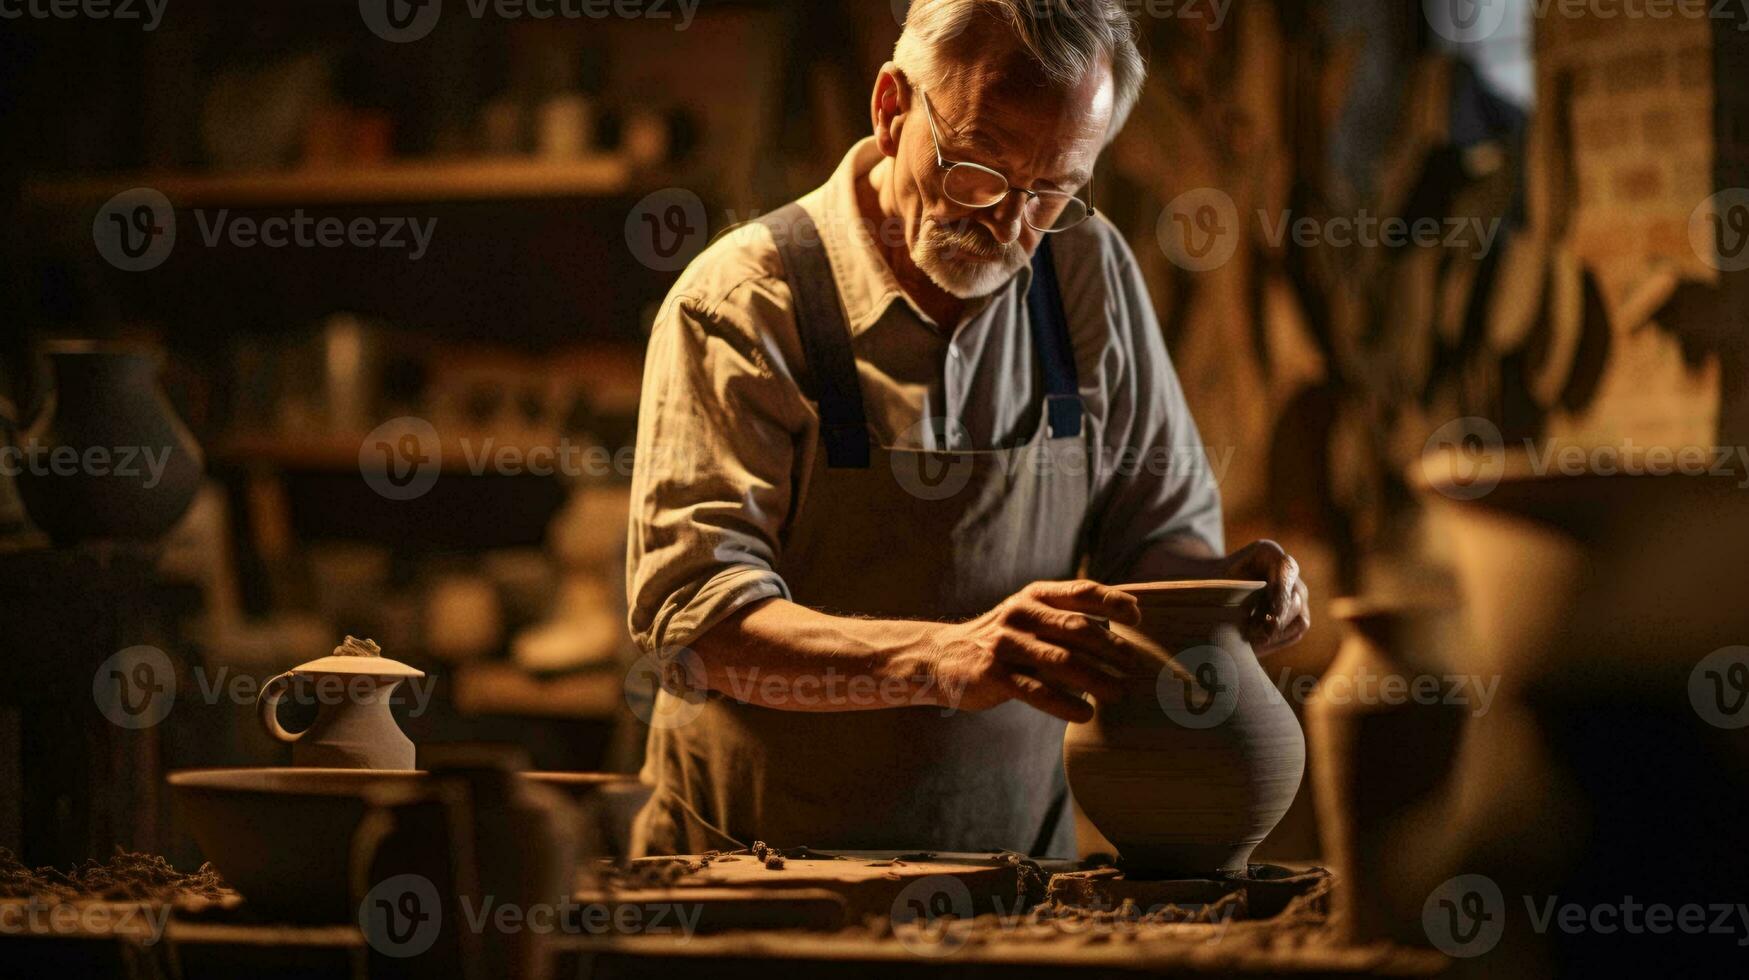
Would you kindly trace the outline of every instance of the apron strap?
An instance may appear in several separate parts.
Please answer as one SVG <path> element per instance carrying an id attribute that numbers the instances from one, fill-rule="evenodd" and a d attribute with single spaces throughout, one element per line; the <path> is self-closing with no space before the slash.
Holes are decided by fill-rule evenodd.
<path id="1" fill-rule="evenodd" d="M 798 203 L 792 203 L 760 219 L 771 229 L 791 293 L 803 353 L 814 391 L 807 392 L 818 403 L 829 468 L 867 469 L 870 465 L 870 445 L 862 396 L 848 329 L 830 263 L 814 221 Z"/>
<path id="2" fill-rule="evenodd" d="M 1052 255 L 1051 236 L 1044 235 L 1035 253 L 1032 264 L 1032 280 L 1026 299 L 1034 344 L 1042 369 L 1050 433 L 1052 437 L 1080 436 L 1082 430 L 1083 406 L 1079 393 L 1078 376 L 1068 324 Z"/>
<path id="3" fill-rule="evenodd" d="M 799 336 L 813 391 L 807 392 L 819 406 L 828 467 L 866 469 L 870 464 L 869 435 L 855 359 L 833 272 L 814 221 L 800 205 L 793 202 L 759 220 L 771 229 L 791 292 Z M 1026 300 L 1033 342 L 1042 368 L 1050 436 L 1075 437 L 1082 433 L 1083 409 L 1068 322 L 1053 261 L 1050 236 L 1045 236 L 1033 256 L 1031 283 Z"/>

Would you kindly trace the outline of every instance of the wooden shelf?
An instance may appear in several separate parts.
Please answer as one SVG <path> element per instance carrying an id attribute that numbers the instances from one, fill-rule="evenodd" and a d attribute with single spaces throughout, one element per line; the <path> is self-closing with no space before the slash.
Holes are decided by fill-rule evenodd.
<path id="1" fill-rule="evenodd" d="M 398 163 L 362 169 L 331 167 L 256 173 L 212 174 L 167 171 L 26 182 L 24 200 L 37 204 L 72 206 L 100 203 L 123 190 L 147 186 L 165 194 L 174 205 L 230 205 L 339 204 L 605 196 L 627 193 L 633 188 L 633 165 L 621 156 L 598 156 L 563 162 L 520 159 L 480 159 Z"/>

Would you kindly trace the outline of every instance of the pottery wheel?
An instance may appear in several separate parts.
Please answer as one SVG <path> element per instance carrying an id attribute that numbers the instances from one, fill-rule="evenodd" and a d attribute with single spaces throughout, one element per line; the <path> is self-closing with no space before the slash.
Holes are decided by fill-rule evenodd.
<path id="1" fill-rule="evenodd" d="M 1130 877 L 1116 867 L 1052 874 L 1046 890 L 1046 901 L 1066 908 L 1106 911 L 1121 909 L 1127 901 L 1143 913 L 1181 914 L 1185 921 L 1226 921 L 1270 919 L 1298 913 L 1327 915 L 1333 878 L 1325 868 L 1295 870 L 1272 865 L 1252 864 L 1248 876 L 1217 879 L 1154 879 Z"/>
<path id="2" fill-rule="evenodd" d="M 667 902 L 694 904 L 705 907 L 705 928 L 772 927 L 834 929 L 859 922 L 868 915 L 884 919 L 904 915 L 907 908 L 945 904 L 973 915 L 989 913 L 1015 914 L 1030 904 L 1026 886 L 1033 874 L 1028 865 L 990 856 L 841 856 L 813 854 L 793 858 L 772 850 L 764 857 L 744 852 L 647 858 L 633 861 L 604 887 L 586 888 L 578 899 L 640 904 Z"/>

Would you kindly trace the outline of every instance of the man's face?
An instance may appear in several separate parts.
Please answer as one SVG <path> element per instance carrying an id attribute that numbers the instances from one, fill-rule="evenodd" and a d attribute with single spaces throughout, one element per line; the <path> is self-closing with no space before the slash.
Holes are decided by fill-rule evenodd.
<path id="1" fill-rule="evenodd" d="M 911 84 L 894 166 L 896 197 L 905 226 L 911 259 L 941 289 L 964 300 L 991 294 L 1028 263 L 1043 234 L 1028 227 L 1021 216 L 1027 197 L 1015 191 L 994 207 L 969 208 L 946 197 L 923 101 L 925 91 L 934 113 L 944 161 L 978 163 L 1006 176 L 1012 188 L 1081 192 L 1089 178 L 1112 116 L 1113 87 L 1109 68 L 1103 66 L 1066 92 L 1050 85 L 1016 51 L 975 58 L 952 72 L 942 86 L 926 90 Z"/>

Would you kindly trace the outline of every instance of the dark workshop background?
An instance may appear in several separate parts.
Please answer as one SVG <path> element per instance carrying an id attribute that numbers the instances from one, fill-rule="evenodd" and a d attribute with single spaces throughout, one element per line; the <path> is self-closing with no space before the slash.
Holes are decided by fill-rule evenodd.
<path id="1" fill-rule="evenodd" d="M 867 127 L 867 96 L 900 28 L 893 4 L 705 0 L 684 31 L 672 19 L 475 19 L 457 2 L 426 39 L 397 45 L 362 26 L 354 0 L 173 0 L 155 31 L 115 21 L 0 22 L 0 390 L 19 419 L 36 412 L 48 377 L 40 351 L 57 337 L 143 341 L 162 353 L 161 383 L 206 454 L 208 481 L 186 518 L 141 574 L 96 577 L 118 591 L 93 619 L 75 599 L 93 600 L 92 570 L 125 567 L 125 556 L 44 550 L 9 485 L 0 478 L 0 645 L 10 651 L 152 644 L 205 671 L 264 678 L 323 654 L 346 633 L 369 637 L 440 678 L 436 705 L 404 724 L 415 739 L 508 738 L 545 768 L 635 770 L 644 730 L 630 717 L 624 623 L 624 475 L 445 475 L 437 490 L 409 504 L 386 501 L 357 477 L 359 434 L 395 415 L 419 415 L 445 430 L 512 442 L 560 436 L 613 450 L 630 445 L 647 324 L 674 274 L 651 268 L 627 245 L 627 217 L 646 196 L 669 188 L 695 193 L 714 232 L 819 184 Z M 1329 599 L 1421 573 L 1421 516 L 1401 475 L 1434 431 L 1455 418 L 1494 419 L 1507 438 L 1739 445 L 1749 436 L 1742 331 L 1683 308 L 1647 309 L 1633 301 L 1659 275 L 1721 292 L 1728 279 L 1695 252 L 1691 214 L 1718 189 L 1749 184 L 1748 74 L 1737 24 L 1693 19 L 1639 21 L 1631 30 L 1581 18 L 1506 29 L 1459 55 L 1429 28 L 1418 0 L 1237 0 L 1211 31 L 1206 12 L 1144 19 L 1147 89 L 1125 132 L 1103 157 L 1094 192 L 1099 208 L 1128 235 L 1222 482 L 1230 542 L 1277 538 L 1301 560 L 1320 627 L 1301 646 L 1265 661 L 1272 679 L 1320 674 L 1341 632 L 1323 612 Z M 94 210 L 118 190 L 149 186 L 179 207 L 234 215 L 411 216 L 438 221 L 428 252 L 198 245 L 199 227 L 184 217 L 184 242 L 161 267 L 128 273 L 91 247 Z M 158 773 L 185 766 L 284 762 L 285 751 L 258 733 L 251 710 L 225 700 L 187 705 L 144 746 L 132 741 L 76 830 L 92 846 L 113 843 L 189 857 L 187 842 L 169 840 Z M 1240 215 L 1472 218 L 1500 223 L 1501 237 L 1484 255 L 1473 247 L 1346 247 L 1270 236 L 1247 219 L 1233 258 L 1210 272 L 1176 266 L 1160 245 L 1161 213 L 1198 188 L 1226 193 Z M 0 847 L 27 849 L 32 731 L 16 697 L 0 708 Z M 1578 305 L 1560 315 L 1512 316 L 1526 281 L 1578 277 Z M 1317 849 L 1308 792 L 1260 857 L 1309 857 Z"/>

